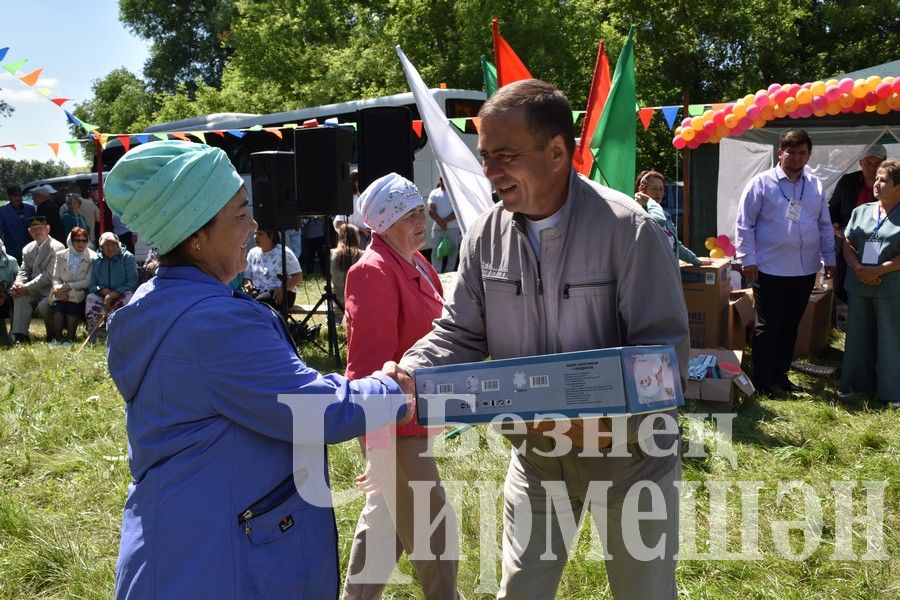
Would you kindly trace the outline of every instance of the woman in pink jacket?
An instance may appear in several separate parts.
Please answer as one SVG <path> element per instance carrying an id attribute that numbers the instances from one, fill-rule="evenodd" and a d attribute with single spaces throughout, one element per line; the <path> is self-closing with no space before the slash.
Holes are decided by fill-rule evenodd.
<path id="1" fill-rule="evenodd" d="M 354 379 L 372 373 L 388 361 L 399 361 L 406 350 L 431 330 L 433 320 L 439 316 L 443 307 L 441 283 L 434 269 L 419 251 L 425 241 L 425 203 L 414 184 L 393 172 L 373 182 L 360 197 L 361 212 L 373 234 L 371 244 L 357 263 L 348 272 L 345 291 L 345 309 L 348 344 L 347 377 Z M 434 521 L 444 510 L 448 516 L 431 535 L 431 549 L 419 549 L 415 554 L 435 556 L 435 560 L 411 560 L 419 576 L 425 598 L 456 598 L 457 560 L 439 560 L 441 556 L 458 557 L 455 516 L 447 504 L 434 457 L 430 454 L 434 439 L 427 429 L 414 422 L 396 429 L 396 439 L 388 429 L 370 433 L 365 438 L 366 472 L 358 478 L 358 487 L 367 493 L 365 506 L 359 519 L 352 548 L 344 591 L 344 599 L 379 598 L 402 550 L 413 556 L 414 531 L 427 531 L 428 523 L 413 523 L 413 492 L 410 481 L 434 482 L 430 489 L 430 498 L 416 498 L 417 502 L 430 501 L 430 520 Z M 395 465 L 395 485 L 391 485 L 390 472 Z M 391 464 L 392 449 L 396 449 L 396 465 Z"/>

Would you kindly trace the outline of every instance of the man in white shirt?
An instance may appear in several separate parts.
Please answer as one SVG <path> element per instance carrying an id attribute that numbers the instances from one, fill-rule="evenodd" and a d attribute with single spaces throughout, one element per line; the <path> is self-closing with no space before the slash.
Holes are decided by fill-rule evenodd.
<path id="1" fill-rule="evenodd" d="M 431 255 L 432 265 L 438 273 L 442 273 L 456 270 L 456 265 L 461 238 L 461 232 L 448 196 L 445 190 L 443 181 L 440 177 L 435 188 L 428 197 L 428 207 L 429 215 L 434 222 L 433 227 L 433 235 L 434 245 Z M 438 256 L 442 241 L 446 237 L 450 246 L 450 252 L 445 256 Z"/>

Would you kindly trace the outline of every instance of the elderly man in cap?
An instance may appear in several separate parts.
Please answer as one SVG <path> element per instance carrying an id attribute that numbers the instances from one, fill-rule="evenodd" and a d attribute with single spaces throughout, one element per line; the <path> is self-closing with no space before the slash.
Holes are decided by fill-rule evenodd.
<path id="1" fill-rule="evenodd" d="M 859 170 L 844 174 L 838 182 L 828 203 L 835 236 L 836 270 L 834 289 L 837 296 L 843 301 L 847 302 L 847 295 L 844 285 L 847 269 L 847 264 L 841 251 L 844 233 L 854 207 L 875 201 L 873 187 L 877 170 L 887 156 L 884 145 L 876 143 L 865 149 L 858 162 Z"/>
<path id="2" fill-rule="evenodd" d="M 45 217 L 37 214 L 28 221 L 28 231 L 33 241 L 26 245 L 22 252 L 22 261 L 15 281 L 9 292 L 14 301 L 14 311 L 11 332 L 16 342 L 26 342 L 30 339 L 28 331 L 33 309 L 37 307 L 40 315 L 44 318 L 49 338 L 50 327 L 48 322 L 49 310 L 48 298 L 52 289 L 55 254 L 67 248 L 50 236 L 50 228 Z"/>
<path id="3" fill-rule="evenodd" d="M 65 244 L 68 232 L 65 231 L 64 226 L 57 207 L 53 200 L 53 196 L 56 192 L 55 188 L 47 184 L 31 189 L 31 195 L 36 207 L 36 215 L 45 217 L 46 221 L 50 228 L 50 236 L 62 244 Z"/>
<path id="4" fill-rule="evenodd" d="M 0 207 L 0 237 L 3 241 L 9 254 L 20 262 L 22 257 L 22 248 L 31 241 L 27 231 L 27 221 L 36 214 L 35 207 L 22 202 L 22 191 L 19 186 L 14 185 L 7 188 L 8 203 Z"/>

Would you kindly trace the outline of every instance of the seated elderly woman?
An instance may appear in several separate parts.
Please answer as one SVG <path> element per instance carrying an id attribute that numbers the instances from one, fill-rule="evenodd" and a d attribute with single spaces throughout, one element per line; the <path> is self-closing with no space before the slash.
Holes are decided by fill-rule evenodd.
<path id="1" fill-rule="evenodd" d="M 116 596 L 122 598 L 336 598 L 338 590 L 337 540 L 324 445 L 344 441 L 402 418 L 412 419 L 414 405 L 406 399 L 397 383 L 381 372 L 351 382 L 339 375 L 322 375 L 303 364 L 278 316 L 246 294 L 225 285 L 246 267 L 246 246 L 255 227 L 243 181 L 221 149 L 179 140 L 147 143 L 129 151 L 111 170 L 106 185 L 108 204 L 131 229 L 160 249 L 160 266 L 155 277 L 140 287 L 130 302 L 109 318 L 108 369 L 124 399 L 130 468 L 133 478 L 126 498 L 116 576 Z M 411 385 L 391 362 L 384 367 Z"/>
<path id="2" fill-rule="evenodd" d="M 89 234 L 85 228 L 76 227 L 71 230 L 67 240 L 67 249 L 56 252 L 56 262 L 53 273 L 53 286 L 49 298 L 51 317 L 51 344 L 62 342 L 69 345 L 75 341 L 77 327 L 85 314 L 85 299 L 96 254 L 88 248 Z M 62 336 L 64 325 L 67 333 L 64 341 Z"/>
<path id="3" fill-rule="evenodd" d="M 288 275 L 286 288 L 287 296 L 283 296 L 282 246 L 278 232 L 273 230 L 256 230 L 255 235 L 256 247 L 249 250 L 247 257 L 247 267 L 244 271 L 244 283 L 251 294 L 259 301 L 270 305 L 277 309 L 293 306 L 296 298 L 296 289 L 303 279 L 303 274 L 298 260 L 290 248 L 285 248 L 285 262 Z"/>
<path id="4" fill-rule="evenodd" d="M 100 252 L 95 259 L 92 268 L 85 310 L 88 331 L 96 332 L 104 319 L 110 314 L 128 303 L 138 285 L 138 269 L 133 255 L 124 248 L 115 234 L 111 232 L 104 232 L 99 239 Z"/>

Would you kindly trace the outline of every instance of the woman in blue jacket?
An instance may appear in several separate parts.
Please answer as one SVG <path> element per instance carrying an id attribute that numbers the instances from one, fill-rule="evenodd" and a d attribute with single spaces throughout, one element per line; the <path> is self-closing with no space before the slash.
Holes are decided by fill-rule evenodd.
<path id="1" fill-rule="evenodd" d="M 85 309 L 88 332 L 95 332 L 99 323 L 104 316 L 112 313 L 128 303 L 138 286 L 138 271 L 134 256 L 124 248 L 115 234 L 111 232 L 104 232 L 99 239 L 100 250 L 93 262 Z"/>
<path id="2" fill-rule="evenodd" d="M 255 228 L 243 182 L 222 150 L 188 142 L 169 141 L 144 144 L 128 152 L 111 171 L 106 182 L 106 201 L 130 228 L 159 248 L 161 262 L 156 276 L 140 287 L 129 303 L 109 318 L 108 369 L 124 399 L 132 480 L 125 505 L 116 575 L 116 596 L 122 598 L 335 598 L 339 588 L 336 531 L 327 474 L 325 445 L 348 440 L 411 413 L 397 383 L 380 372 L 352 382 L 338 375 L 320 375 L 301 361 L 281 320 L 268 307 L 225 285 L 246 267 L 246 245 Z"/>

